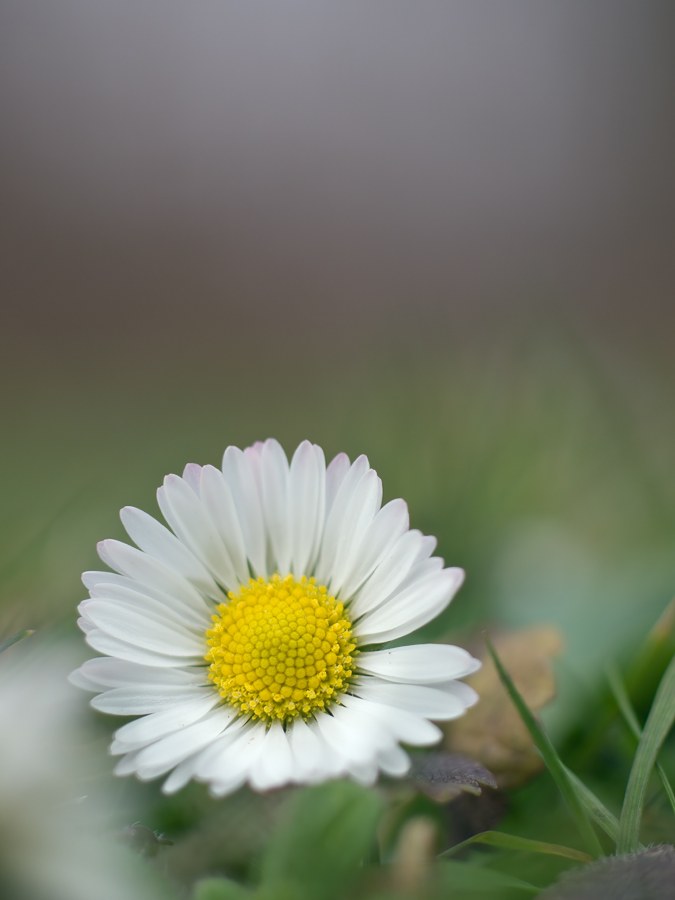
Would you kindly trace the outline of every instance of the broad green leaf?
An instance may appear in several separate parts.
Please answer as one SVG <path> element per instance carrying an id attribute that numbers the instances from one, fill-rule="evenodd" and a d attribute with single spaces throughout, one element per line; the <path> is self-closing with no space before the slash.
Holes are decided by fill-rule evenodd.
<path id="1" fill-rule="evenodd" d="M 363 861 L 369 857 L 375 844 L 375 833 L 382 811 L 382 801 L 378 795 L 349 781 L 334 781 L 298 792 L 289 804 L 288 819 L 279 826 L 272 837 L 262 865 L 262 885 L 273 888 L 284 885 L 294 885 L 295 897 L 321 900 L 340 896 L 345 893 Z"/>
<path id="2" fill-rule="evenodd" d="M 541 889 L 527 882 L 508 874 L 489 868 L 456 861 L 444 861 L 438 864 L 437 870 L 443 887 L 448 889 L 448 897 L 458 900 L 462 898 L 474 898 L 484 900 L 488 897 L 492 900 L 514 900 L 539 894 Z"/>
<path id="3" fill-rule="evenodd" d="M 504 668 L 491 642 L 486 638 L 487 647 L 503 683 L 551 774 L 563 796 L 571 812 L 578 829 L 592 857 L 602 856 L 603 852 L 578 791 L 549 739 L 532 713 L 523 700 L 509 675 Z"/>
<path id="4" fill-rule="evenodd" d="M 254 896 L 249 890 L 235 882 L 225 878 L 208 878 L 196 883 L 192 897 L 192 900 L 248 900 Z"/>
<path id="5" fill-rule="evenodd" d="M 638 742 L 642 735 L 642 730 L 619 672 L 615 665 L 609 664 L 607 668 L 608 681 L 618 707 L 626 723 Z M 675 794 L 661 763 L 657 760 L 656 765 L 663 787 L 672 808 L 675 813 Z"/>
<path id="6" fill-rule="evenodd" d="M 18 632 L 0 644 L 0 653 L 27 637 L 31 636 L 34 632 L 34 630 L 29 629 Z"/>
<path id="7" fill-rule="evenodd" d="M 475 835 L 443 852 L 438 858 L 445 858 L 473 843 L 480 843 L 503 848 L 559 856 L 585 863 L 592 863 L 592 857 L 585 853 L 565 846 L 537 841 L 505 833 L 493 831 L 487 831 Z"/>
<path id="8" fill-rule="evenodd" d="M 675 721 L 675 657 L 673 657 L 660 683 L 638 745 L 628 782 L 623 804 L 617 841 L 617 854 L 631 853 L 637 851 L 639 844 L 639 833 L 647 783 L 661 746 Z"/>

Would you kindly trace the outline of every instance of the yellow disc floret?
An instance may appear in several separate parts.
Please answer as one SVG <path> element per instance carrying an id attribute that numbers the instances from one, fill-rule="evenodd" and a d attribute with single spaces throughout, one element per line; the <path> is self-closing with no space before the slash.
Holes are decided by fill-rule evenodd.
<path id="1" fill-rule="evenodd" d="M 295 581 L 291 575 L 283 578 L 275 574 L 270 582 L 252 579 L 236 593 L 229 592 L 230 603 L 220 605 L 213 619 L 215 625 L 207 633 L 207 641 L 211 648 L 205 659 L 211 663 L 209 676 L 225 699 L 244 713 L 268 722 L 309 716 L 313 712 L 324 709 L 347 687 L 353 671 L 355 645 L 352 638 L 351 623 L 341 604 L 312 578 Z"/>

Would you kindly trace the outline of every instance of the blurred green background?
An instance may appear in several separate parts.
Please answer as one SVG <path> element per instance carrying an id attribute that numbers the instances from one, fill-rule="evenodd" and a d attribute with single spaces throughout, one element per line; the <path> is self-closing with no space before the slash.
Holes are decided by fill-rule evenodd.
<path id="1" fill-rule="evenodd" d="M 74 629 L 75 605 L 84 596 L 79 572 L 97 566 L 96 541 L 124 535 L 117 513 L 122 505 L 135 505 L 158 514 L 154 493 L 166 472 L 180 472 L 187 462 L 218 464 L 224 448 L 276 436 L 290 453 L 306 437 L 323 445 L 328 459 L 343 449 L 353 458 L 363 451 L 383 478 L 386 499 L 402 495 L 409 503 L 413 525 L 439 538 L 439 552 L 449 564 L 465 567 L 468 580 L 448 611 L 419 635 L 433 638 L 489 625 L 555 624 L 564 632 L 566 645 L 560 664 L 562 692 L 552 716 L 566 718 L 592 695 L 607 658 L 620 655 L 647 632 L 675 592 L 675 506 L 673 385 L 667 373 L 635 355 L 630 359 L 617 347 L 596 345 L 562 320 L 534 325 L 525 320 L 508 333 L 445 349 L 434 340 L 427 352 L 397 344 L 367 353 L 321 353 L 286 336 L 276 347 L 226 353 L 219 358 L 128 359 L 112 370 L 109 363 L 75 362 L 68 368 L 14 369 L 12 376 L 21 387 L 4 395 L 2 554 L 8 577 L 3 603 L 3 632 L 26 627 Z"/>

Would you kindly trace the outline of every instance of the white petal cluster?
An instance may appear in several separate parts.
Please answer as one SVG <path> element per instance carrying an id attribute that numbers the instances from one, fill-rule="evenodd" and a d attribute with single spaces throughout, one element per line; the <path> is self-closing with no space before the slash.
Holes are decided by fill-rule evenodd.
<path id="1" fill-rule="evenodd" d="M 206 636 L 215 608 L 254 577 L 267 581 L 275 574 L 312 577 L 345 605 L 358 649 L 391 642 L 420 628 L 443 611 L 463 582 L 464 572 L 432 556 L 437 541 L 409 527 L 407 504 L 398 498 L 382 506 L 382 483 L 364 455 L 352 462 L 341 453 L 326 467 L 322 448 L 303 441 L 289 462 L 279 443 L 270 440 L 245 449 L 227 448 L 222 467 L 187 465 L 182 478 L 169 474 L 158 491 L 158 503 L 171 531 L 139 509 L 123 508 L 121 519 L 136 548 L 110 539 L 99 544 L 99 555 L 115 572 L 88 572 L 82 577 L 91 597 L 80 605 L 80 625 L 90 646 L 106 656 L 88 661 L 70 677 L 75 684 L 99 694 L 91 704 L 102 712 L 141 717 L 117 730 L 110 752 L 123 756 L 115 772 L 150 779 L 170 773 L 163 790 L 173 792 L 193 778 L 209 783 L 213 795 L 226 795 L 246 782 L 261 791 L 290 783 L 309 783 L 346 775 L 369 785 L 381 771 L 393 776 L 405 775 L 410 761 L 399 745 L 426 746 L 438 742 L 442 733 L 431 721 L 459 717 L 478 698 L 471 688 L 457 680 L 476 670 L 480 664 L 461 648 L 437 644 L 362 651 L 355 656 L 356 674 L 338 702 L 308 718 L 270 725 L 250 719 L 223 701 L 208 676 Z"/>

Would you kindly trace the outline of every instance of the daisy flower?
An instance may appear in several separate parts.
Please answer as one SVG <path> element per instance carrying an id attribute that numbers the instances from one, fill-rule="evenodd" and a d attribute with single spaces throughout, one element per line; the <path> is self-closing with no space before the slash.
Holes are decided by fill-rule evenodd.
<path id="1" fill-rule="evenodd" d="M 171 530 L 140 510 L 126 506 L 121 512 L 122 523 L 138 548 L 110 539 L 99 544 L 99 555 L 115 572 L 86 572 L 82 578 L 91 596 L 78 607 L 87 644 L 106 656 L 89 660 L 71 676 L 72 683 L 99 694 L 91 702 L 98 711 L 138 718 L 117 730 L 110 753 L 122 756 L 114 771 L 148 780 L 171 772 L 162 789 L 173 793 L 193 778 L 208 783 L 213 796 L 224 796 L 248 782 L 256 791 L 347 776 L 369 785 L 382 773 L 404 776 L 411 762 L 400 745 L 429 746 L 441 739 L 441 731 L 431 720 L 455 719 L 478 699 L 473 689 L 457 680 L 475 671 L 481 664 L 461 648 L 438 643 L 379 649 L 426 624 L 444 610 L 464 580 L 464 572 L 432 556 L 437 540 L 409 527 L 407 504 L 399 498 L 382 506 L 382 483 L 364 455 L 351 462 L 341 453 L 326 467 L 322 448 L 305 441 L 296 449 L 290 464 L 278 441 L 268 440 L 243 450 L 228 446 L 221 467 L 188 465 L 181 477 L 169 474 L 158 491 L 158 504 Z"/>

